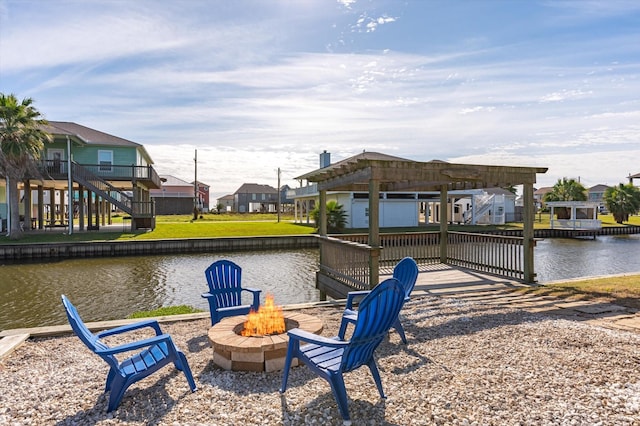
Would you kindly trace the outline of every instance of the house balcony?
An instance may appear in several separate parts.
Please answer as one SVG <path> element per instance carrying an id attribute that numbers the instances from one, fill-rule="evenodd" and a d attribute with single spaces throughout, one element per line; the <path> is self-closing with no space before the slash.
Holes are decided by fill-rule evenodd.
<path id="1" fill-rule="evenodd" d="M 306 197 L 311 197 L 318 196 L 318 185 L 314 183 L 300 188 L 289 189 L 286 193 L 286 199 L 292 199 Z"/>
<path id="2" fill-rule="evenodd" d="M 114 165 L 99 165 L 84 164 L 79 165 L 94 175 L 110 182 L 137 182 L 145 186 L 149 189 L 160 189 L 162 185 L 159 175 L 152 166 L 138 166 L 132 165 L 128 166 Z M 67 161 L 51 160 L 41 160 L 40 170 L 45 180 L 65 180 L 68 178 L 67 165 Z"/>

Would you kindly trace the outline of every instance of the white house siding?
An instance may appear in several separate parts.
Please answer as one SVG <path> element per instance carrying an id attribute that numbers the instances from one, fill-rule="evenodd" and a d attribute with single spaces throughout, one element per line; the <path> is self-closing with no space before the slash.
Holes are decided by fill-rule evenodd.
<path id="1" fill-rule="evenodd" d="M 414 199 L 388 199 L 380 198 L 379 223 L 379 227 L 411 227 L 418 226 L 418 202 Z M 368 212 L 369 206 L 369 199 L 353 198 L 350 193 L 348 198 L 345 202 L 339 201 L 343 206 L 349 218 L 350 227 L 355 228 L 367 228 L 369 225 L 369 216 Z"/>

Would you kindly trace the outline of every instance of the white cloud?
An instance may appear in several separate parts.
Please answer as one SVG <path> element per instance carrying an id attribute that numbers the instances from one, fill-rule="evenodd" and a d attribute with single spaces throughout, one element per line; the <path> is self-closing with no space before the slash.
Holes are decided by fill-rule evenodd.
<path id="1" fill-rule="evenodd" d="M 435 159 L 456 161 L 532 163 L 549 167 L 550 184 L 565 173 L 604 182 L 620 181 L 631 171 L 626 164 L 640 139 L 640 49 L 637 28 L 612 26 L 624 6 L 629 14 L 638 13 L 632 3 L 554 2 L 528 5 L 537 11 L 525 22 L 515 13 L 513 25 L 492 25 L 492 14 L 468 16 L 443 9 L 425 7 L 423 2 L 306 0 L 298 2 L 219 2 L 214 11 L 209 2 L 176 3 L 169 1 L 21 2 L 0 0 L 0 91 L 33 97 L 48 119 L 73 121 L 144 144 L 160 172 L 190 179 L 193 150 L 198 149 L 203 181 L 212 185 L 214 192 L 232 192 L 245 181 L 272 181 L 279 166 L 287 180 L 317 167 L 319 153 L 326 149 L 338 160 L 366 149 L 424 161 Z M 589 10 L 606 7 L 603 26 L 595 38 L 593 26 L 601 21 Z M 579 18 L 566 21 L 580 4 Z M 610 157 L 624 157 L 617 169 Z"/>

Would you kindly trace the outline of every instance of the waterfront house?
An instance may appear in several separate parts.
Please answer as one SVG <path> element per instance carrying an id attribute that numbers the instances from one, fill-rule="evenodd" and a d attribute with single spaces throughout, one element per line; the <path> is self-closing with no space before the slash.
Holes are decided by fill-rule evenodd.
<path id="1" fill-rule="evenodd" d="M 553 187 L 542 187 L 540 188 L 535 190 L 534 193 L 534 198 L 537 211 L 538 210 L 543 209 L 545 208 L 545 204 L 544 199 L 545 195 L 550 192 L 553 191 Z"/>
<path id="2" fill-rule="evenodd" d="M 599 184 L 588 188 L 587 201 L 591 203 L 598 203 L 598 212 L 602 213 L 605 212 L 604 194 L 609 187 L 609 186 L 603 184 Z"/>
<path id="3" fill-rule="evenodd" d="M 232 194 L 227 194 L 217 199 L 216 210 L 219 210 L 219 212 L 233 212 L 234 210 L 234 195 Z"/>
<path id="4" fill-rule="evenodd" d="M 20 184 L 21 197 L 20 214 L 24 227 L 43 229 L 56 226 L 67 227 L 70 214 L 77 218 L 77 224 L 81 230 L 97 229 L 110 221 L 113 213 L 123 214 L 130 218 L 132 229 L 155 228 L 155 213 L 149 190 L 161 188 L 160 178 L 152 166 L 153 162 L 143 145 L 72 122 L 50 121 L 42 128 L 53 136 L 53 142 L 45 144 L 40 169 L 40 176 L 33 176 Z M 5 222 L 9 213 L 6 181 L 0 181 L 0 216 Z"/>
<path id="5" fill-rule="evenodd" d="M 188 182 L 171 175 L 160 175 L 162 186 L 160 189 L 151 189 L 150 194 L 155 204 L 155 210 L 157 215 L 187 214 L 192 214 L 195 205 L 201 212 L 207 212 L 209 209 L 209 186 L 201 182 L 197 182 L 197 186 L 192 182 Z"/>
<path id="6" fill-rule="evenodd" d="M 259 212 L 263 213 L 270 212 L 276 212 L 278 201 L 279 191 L 268 185 L 252 183 L 245 183 L 233 194 L 234 198 L 234 211 L 240 213 L 246 213 Z"/>

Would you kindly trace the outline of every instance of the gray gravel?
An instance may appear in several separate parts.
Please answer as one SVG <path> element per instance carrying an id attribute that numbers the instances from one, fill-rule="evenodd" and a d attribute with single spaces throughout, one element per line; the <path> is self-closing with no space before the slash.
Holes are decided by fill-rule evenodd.
<path id="1" fill-rule="evenodd" d="M 367 367 L 345 375 L 353 425 L 640 425 L 640 336 L 630 332 L 607 329 L 563 319 L 551 318 L 505 307 L 490 306 L 439 298 L 426 297 L 408 302 L 401 314 L 410 345 L 404 346 L 394 331 L 378 350 L 378 361 L 387 398 L 381 401 Z M 212 352 L 207 339 L 208 319 L 162 325 L 186 354 L 199 389 L 191 394 L 183 375 L 168 367 L 132 386 L 115 412 L 106 413 L 107 402 L 103 389 L 108 365 L 88 351 L 75 336 L 30 340 L 0 364 L 0 425 L 265 425 L 342 424 L 333 396 L 327 383 L 311 374 L 306 367 L 295 367 L 291 373 L 287 393 L 279 394 L 282 373 L 251 373 L 222 371 L 211 363 Z M 341 311 L 336 308 L 309 308 L 303 312 L 323 317 L 326 335 L 336 335 Z"/>

